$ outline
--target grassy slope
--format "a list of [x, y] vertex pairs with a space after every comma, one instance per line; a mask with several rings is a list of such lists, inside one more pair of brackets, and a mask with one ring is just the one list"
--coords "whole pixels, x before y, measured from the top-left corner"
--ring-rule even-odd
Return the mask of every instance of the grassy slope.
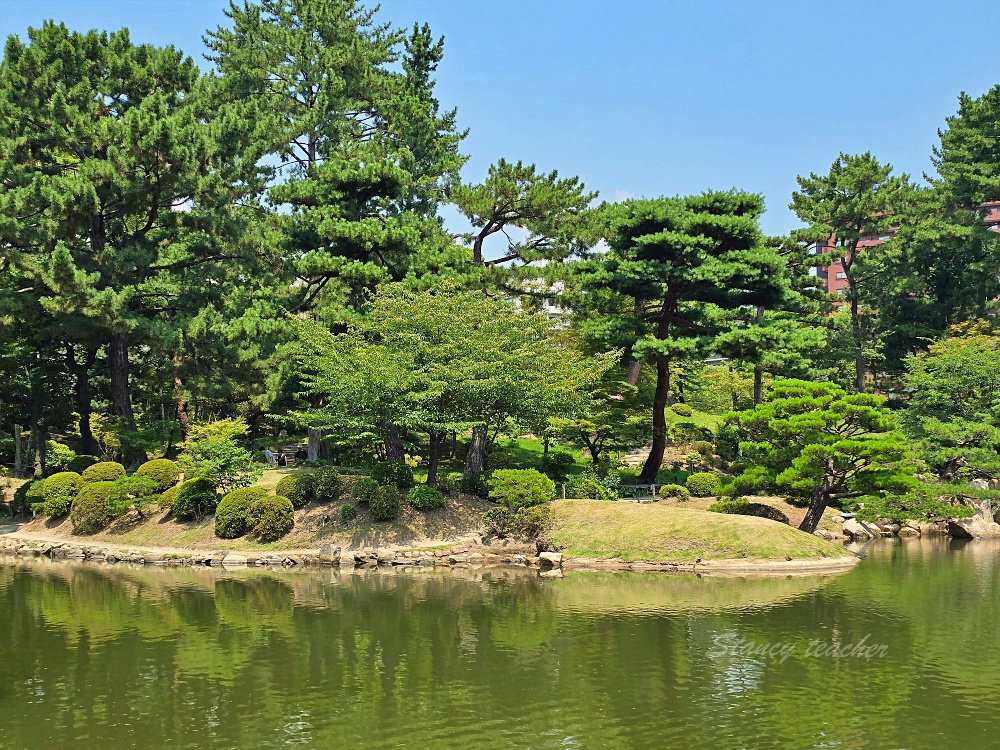
[[712, 513], [704, 511], [653, 504], [614, 503], [586, 500], [565, 500], [553, 503], [555, 523], [547, 538], [572, 557], [609, 558], [663, 562], [692, 562], [699, 558], [703, 560], [744, 559], [749, 560], [818, 559], [844, 556], [848, 554], [842, 547], [776, 522], [760, 518]]

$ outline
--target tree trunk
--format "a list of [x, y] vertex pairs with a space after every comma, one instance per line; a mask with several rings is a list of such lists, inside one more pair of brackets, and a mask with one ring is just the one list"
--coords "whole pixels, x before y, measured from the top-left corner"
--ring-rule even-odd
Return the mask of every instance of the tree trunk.
[[637, 386], [642, 366], [642, 360], [635, 360], [630, 365], [626, 379], [626, 382], [630, 385]]
[[435, 485], [438, 471], [441, 446], [445, 439], [445, 435], [438, 433], [431, 433], [429, 437], [429, 449], [428, 472], [426, 484], [431, 485]]
[[670, 382], [670, 372], [669, 363], [661, 357], [657, 361], [657, 377], [653, 407], [653, 438], [650, 453], [644, 465], [639, 478], [640, 483], [649, 484], [654, 483], [662, 463], [667, 440], [667, 427], [665, 413], [669, 394]]
[[[858, 296], [853, 274], [848, 265], [845, 265], [845, 274], [847, 278], [850, 296], [851, 308], [851, 322], [852, 332], [855, 348], [856, 389], [859, 394], [865, 392], [865, 381], [866, 369], [863, 345], [863, 335], [860, 317]], [[856, 247], [851, 252], [849, 257], [853, 259]]]
[[759, 406], [763, 401], [763, 370], [758, 366], [754, 366], [754, 404]]
[[96, 455], [100, 450], [91, 428], [92, 404], [92, 395], [90, 389], [90, 371], [96, 359], [97, 348], [93, 347], [87, 350], [82, 363], [76, 360], [75, 351], [72, 345], [67, 345], [67, 364], [71, 372], [76, 374], [74, 392], [75, 404], [78, 416], [78, 427], [80, 434], [80, 448], [83, 454]]
[[[137, 433], [130, 391], [128, 350], [129, 346], [127, 334], [112, 334], [109, 347], [109, 359], [112, 411], [121, 421], [123, 433]], [[145, 460], [145, 453], [131, 444], [126, 434], [124, 444], [124, 463], [131, 468]]]
[[481, 425], [473, 428], [472, 435], [464, 466], [463, 472], [465, 476], [484, 473], [485, 469], [485, 455], [488, 439], [488, 432], [486, 426]]
[[827, 494], [823, 489], [819, 488], [814, 491], [806, 514], [798, 528], [803, 531], [809, 533], [813, 533], [816, 529], [828, 504], [828, 499]]
[[[183, 384], [181, 378], [175, 375], [173, 380], [173, 384], [175, 403], [175, 415], [181, 427], [181, 435], [182, 441], [187, 439], [190, 429], [190, 421], [188, 413], [188, 403], [183, 390]], [[254, 432], [256, 428], [256, 423], [251, 428]], [[255, 434], [252, 433], [251, 442], [255, 438]], [[178, 359], [174, 358], [175, 367]]]
[[403, 442], [396, 425], [386, 419], [382, 424], [383, 441], [385, 446], [386, 458], [388, 461], [401, 462], [405, 462], [405, 451]]
[[20, 477], [23, 471], [24, 453], [24, 448], [23, 431], [21, 425], [15, 424], [13, 428], [15, 447], [14, 477]]
[[318, 460], [319, 456], [319, 449], [322, 435], [322, 431], [312, 427], [307, 428], [308, 437], [307, 450], [307, 461], [314, 462]]

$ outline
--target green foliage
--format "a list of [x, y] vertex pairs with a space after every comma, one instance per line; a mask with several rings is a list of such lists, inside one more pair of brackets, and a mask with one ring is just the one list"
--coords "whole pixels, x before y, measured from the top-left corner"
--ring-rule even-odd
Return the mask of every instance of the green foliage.
[[84, 483], [80, 474], [66, 471], [54, 474], [42, 481], [37, 483], [37, 488], [33, 488], [32, 494], [36, 494], [41, 498], [41, 502], [32, 506], [33, 511], [49, 517], [58, 517], [66, 515], [69, 511], [74, 500]]
[[95, 464], [98, 463], [98, 459], [94, 456], [83, 454], [78, 454], [70, 461], [66, 470], [82, 474], [86, 469]]
[[219, 501], [219, 497], [215, 486], [210, 479], [203, 476], [187, 480], [180, 484], [172, 506], [174, 516], [180, 520], [189, 520], [203, 517], [214, 513]]
[[113, 482], [127, 474], [125, 468], [122, 464], [115, 462], [101, 462], [92, 465], [85, 469], [81, 474], [82, 478], [85, 483], [96, 482]]
[[444, 475], [438, 474], [436, 485], [438, 489], [444, 493], [454, 493], [459, 491], [461, 487], [461, 482], [463, 475], [459, 473], [449, 473]]
[[252, 453], [238, 445], [237, 440], [246, 435], [246, 426], [239, 420], [225, 419], [191, 428], [178, 462], [187, 478], [205, 478], [224, 492], [239, 488], [252, 486], [267, 468], [258, 462]]
[[147, 477], [153, 481], [156, 488], [156, 493], [161, 493], [165, 491], [176, 484], [180, 476], [180, 472], [176, 464], [172, 461], [168, 459], [156, 459], [147, 462], [138, 467], [135, 473], [138, 475]]
[[352, 496], [359, 502], [366, 503], [370, 502], [371, 496], [380, 485], [374, 478], [368, 477], [361, 477], [354, 482], [352, 489]]
[[109, 501], [116, 509], [118, 516], [130, 509], [134, 510], [141, 518], [154, 497], [159, 496], [158, 485], [154, 479], [148, 476], [134, 474], [121, 477], [115, 481]]
[[294, 508], [300, 508], [307, 504], [314, 496], [314, 482], [312, 474], [290, 474], [282, 478], [275, 487], [275, 493], [290, 500]]
[[660, 497], [664, 497], [675, 498], [680, 501], [688, 501], [691, 495], [688, 489], [684, 486], [676, 484], [666, 484], [660, 487], [659, 492]]
[[407, 494], [407, 502], [413, 507], [419, 510], [427, 510], [444, 507], [446, 503], [444, 496], [439, 490], [427, 485], [419, 485], [410, 490]]
[[233, 489], [223, 497], [215, 511], [215, 533], [219, 538], [230, 539], [241, 537], [246, 534], [249, 528], [249, 512], [255, 502], [268, 496], [267, 491], [259, 487]]
[[748, 501], [744, 499], [730, 499], [716, 502], [709, 506], [708, 511], [719, 513], [760, 517], [786, 524], [790, 523], [789, 519], [782, 511], [765, 504]]
[[474, 473], [461, 476], [459, 483], [459, 489], [462, 493], [482, 498], [488, 497], [489, 493], [489, 488], [487, 480], [487, 476], [483, 473]]
[[610, 500], [616, 497], [600, 480], [589, 474], [581, 474], [572, 476], [566, 483], [566, 498]]
[[567, 481], [570, 471], [575, 465], [575, 458], [568, 452], [555, 450], [551, 450], [542, 456], [540, 468], [542, 472], [556, 483], [559, 484]]
[[278, 540], [289, 532], [294, 527], [294, 507], [289, 499], [281, 496], [266, 495], [257, 497], [252, 501], [247, 512], [247, 519], [248, 535], [252, 540], [263, 543], [268, 543]]
[[870, 521], [885, 519], [898, 523], [911, 520], [926, 521], [945, 518], [964, 518], [974, 516], [974, 508], [970, 505], [982, 502], [984, 494], [995, 500], [1000, 493], [987, 491], [981, 494], [963, 483], [940, 485], [920, 482], [912, 484], [905, 493], [876, 492], [868, 494], [861, 500], [850, 500], [845, 504], [859, 519]]
[[534, 505], [550, 501], [555, 498], [555, 485], [553, 481], [534, 469], [511, 469], [494, 471], [488, 480], [489, 498], [513, 511], [522, 507]]
[[94, 481], [84, 485], [73, 502], [70, 514], [70, 518], [75, 533], [89, 534], [98, 532], [104, 529], [116, 519], [121, 511], [121, 507], [114, 500], [113, 496], [115, 491], [114, 482], [108, 481]]
[[380, 485], [373, 490], [368, 499], [371, 518], [375, 521], [391, 521], [398, 517], [401, 509], [399, 489], [392, 485]]
[[178, 484], [166, 490], [159, 496], [158, 503], [161, 510], [166, 510], [168, 509], [172, 511], [178, 494], [180, 490], [180, 485]]
[[345, 526], [349, 526], [353, 523], [357, 516], [357, 510], [355, 506], [346, 502], [340, 506], [338, 513], [338, 517], [341, 525]]
[[518, 508], [518, 510], [513, 511], [506, 507], [500, 506], [488, 509], [482, 516], [483, 524], [487, 532], [502, 538], [510, 537], [527, 540], [533, 540], [543, 535], [552, 522], [553, 517], [551, 507], [542, 505]]
[[314, 497], [321, 502], [330, 502], [339, 497], [343, 488], [344, 484], [343, 478], [338, 470], [332, 467], [326, 466], [321, 466], [312, 475], [313, 491]]
[[686, 488], [694, 497], [708, 497], [716, 494], [720, 485], [720, 481], [717, 474], [706, 472], [698, 472], [689, 476], [686, 482]]
[[415, 483], [412, 468], [403, 462], [391, 461], [377, 463], [373, 468], [371, 474], [372, 478], [380, 484], [393, 485], [401, 489], [407, 489], [413, 487]]
[[46, 441], [46, 469], [48, 472], [55, 473], [70, 471], [70, 466], [76, 458], [77, 454], [73, 450], [66, 446], [51, 440]]
[[691, 417], [694, 412], [693, 408], [687, 404], [678, 402], [671, 405], [669, 409], [679, 416], [686, 417]]
[[31, 479], [21, 484], [14, 492], [11, 504], [11, 513], [26, 513], [31, 511], [33, 504], [43, 502], [42, 494], [43, 480], [37, 480]]
[[709, 458], [713, 457], [714, 451], [713, 445], [710, 441], [700, 440], [692, 443], [690, 447], [697, 453], [704, 457]]

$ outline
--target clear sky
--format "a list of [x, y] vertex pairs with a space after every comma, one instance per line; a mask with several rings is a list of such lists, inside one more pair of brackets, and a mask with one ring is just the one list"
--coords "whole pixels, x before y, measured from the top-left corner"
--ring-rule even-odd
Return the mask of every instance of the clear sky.
[[[566, 174], [577, 174], [607, 200], [735, 187], [763, 193], [768, 207], [763, 229], [778, 234], [798, 225], [787, 207], [797, 174], [827, 170], [839, 151], [869, 151], [915, 177], [930, 169], [930, 151], [961, 90], [977, 96], [1000, 81], [996, 3], [973, 0], [828, 0], [714, 0], [382, 0], [382, 17], [402, 26], [425, 20], [446, 39], [446, 56], [439, 73], [439, 96], [445, 105], [458, 107], [461, 125], [471, 129], [463, 150], [472, 156], [464, 172], [465, 180], [478, 181], [496, 158], [520, 159]], [[134, 40], [173, 44], [201, 59], [203, 29], [221, 24], [224, 0], [0, 0], [0, 34], [24, 34], [27, 27], [52, 17], [78, 29], [130, 27]]]

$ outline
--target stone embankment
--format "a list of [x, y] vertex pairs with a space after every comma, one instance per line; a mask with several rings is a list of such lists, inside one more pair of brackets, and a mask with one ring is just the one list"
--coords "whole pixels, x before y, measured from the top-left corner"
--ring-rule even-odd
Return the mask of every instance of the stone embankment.
[[842, 531], [841, 535], [828, 531], [816, 531], [816, 535], [829, 539], [845, 538], [858, 542], [862, 542], [881, 537], [898, 536], [904, 538], [913, 538], [937, 535], [946, 535], [956, 538], [1000, 538], [1000, 510], [995, 510], [989, 500], [985, 500], [975, 507], [974, 515], [968, 518], [941, 519], [928, 522], [907, 521], [902, 524], [880, 521], [873, 523], [862, 521], [853, 517], [836, 516], [834, 520]]
[[71, 559], [110, 563], [126, 562], [136, 564], [169, 565], [200, 565], [230, 567], [263, 566], [275, 567], [314, 566], [366, 567], [389, 566], [509, 566], [548, 568], [562, 568], [563, 555], [556, 552], [543, 552], [537, 555], [517, 554], [501, 554], [475, 543], [457, 545], [447, 549], [401, 550], [386, 548], [368, 548], [356, 550], [343, 550], [337, 545], [324, 544], [315, 552], [271, 552], [227, 551], [205, 552], [185, 551], [171, 552], [137, 549], [121, 549], [105, 546], [43, 541], [8, 536], [0, 538], [0, 553], [28, 557], [48, 557], [54, 559]]

